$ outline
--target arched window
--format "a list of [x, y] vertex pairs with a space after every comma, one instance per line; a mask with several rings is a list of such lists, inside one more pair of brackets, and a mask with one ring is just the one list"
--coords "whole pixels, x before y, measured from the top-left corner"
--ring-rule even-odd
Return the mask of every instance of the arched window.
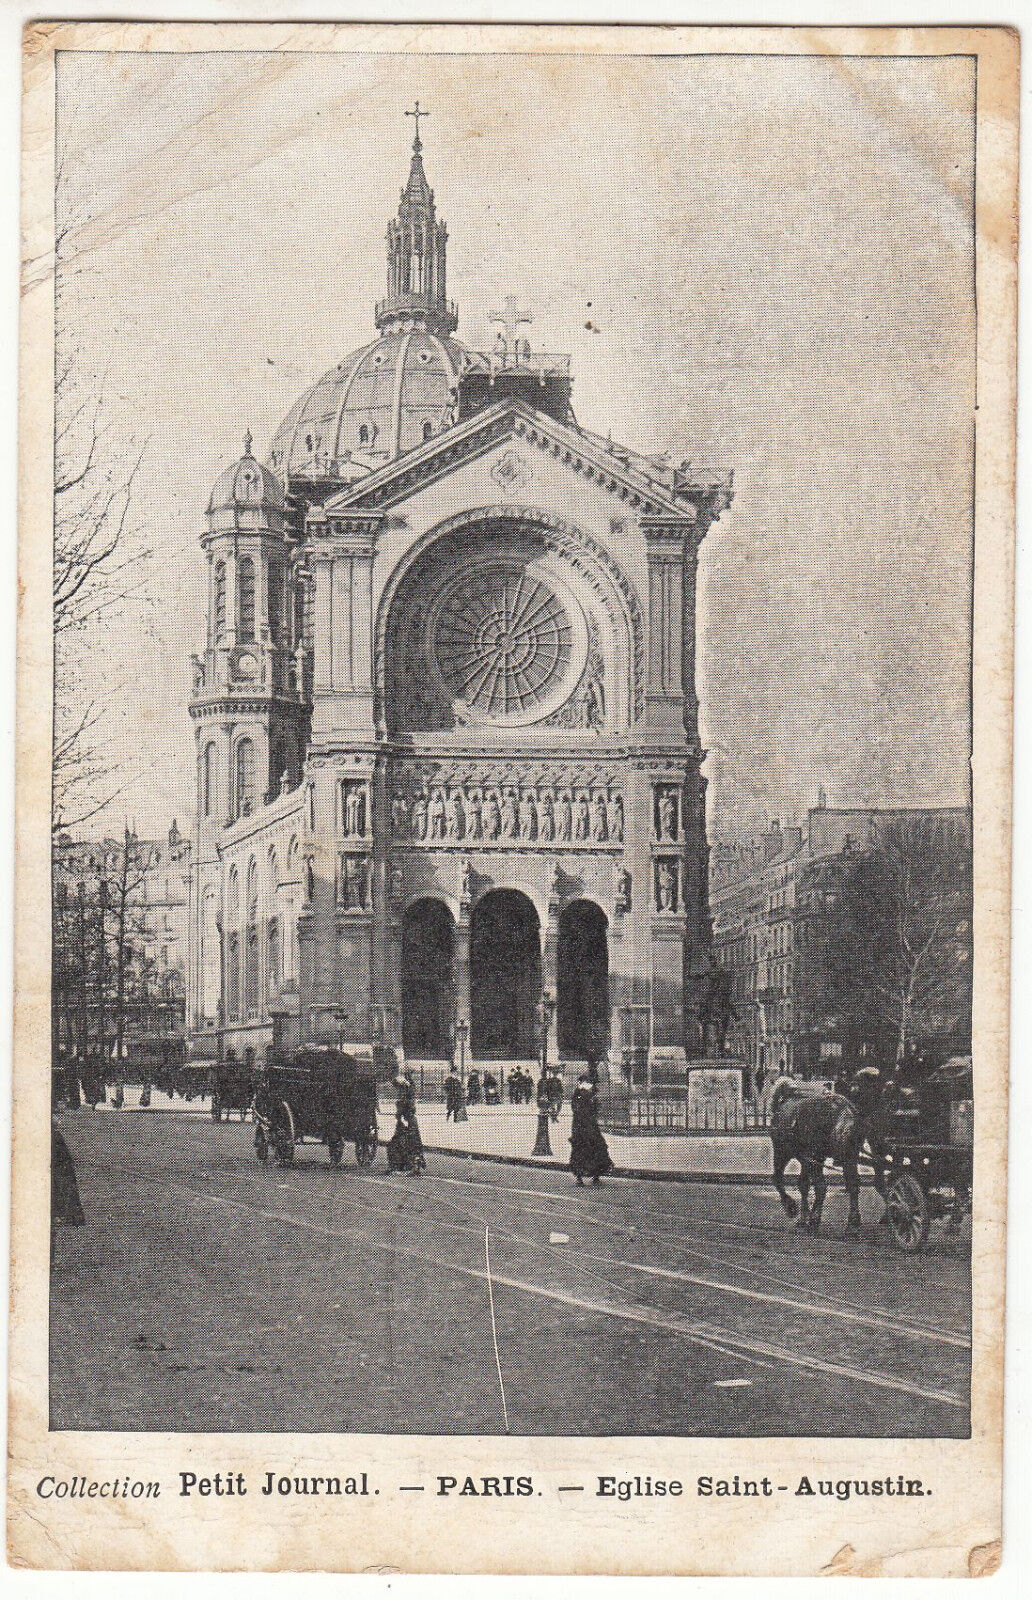
[[367, 445], [369, 441], [369, 427], [364, 423], [359, 426], [359, 443], [362, 445]]
[[239, 741], [236, 752], [235, 795], [236, 804], [235, 809], [236, 817], [247, 816], [254, 810], [256, 773], [255, 748], [252, 740], [246, 738]]
[[240, 981], [239, 934], [233, 932], [227, 940], [226, 1005], [228, 1019], [238, 1020], [240, 1015]]
[[201, 806], [203, 815], [210, 818], [217, 805], [216, 781], [216, 748], [214, 743], [208, 743], [203, 750], [201, 770]]
[[280, 925], [277, 917], [271, 917], [268, 922], [267, 937], [266, 981], [268, 998], [271, 1002], [277, 997], [281, 982], [280, 959]]
[[433, 426], [431, 421], [425, 420], [422, 426], [422, 436], [424, 441], [428, 440], [432, 437], [433, 431]]
[[283, 568], [280, 562], [274, 561], [269, 564], [268, 575], [268, 614], [270, 635], [274, 643], [280, 644], [283, 636], [283, 605], [284, 587]]
[[226, 570], [225, 563], [220, 561], [215, 565], [214, 584], [214, 634], [216, 642], [220, 641], [225, 634], [226, 622]]
[[257, 865], [253, 857], [248, 865], [247, 884], [247, 922], [245, 946], [245, 967], [244, 986], [246, 1019], [252, 1020], [259, 1015], [259, 987], [258, 894], [258, 880]]
[[246, 556], [238, 562], [238, 635], [240, 639], [249, 641], [255, 638], [255, 569], [253, 560]]

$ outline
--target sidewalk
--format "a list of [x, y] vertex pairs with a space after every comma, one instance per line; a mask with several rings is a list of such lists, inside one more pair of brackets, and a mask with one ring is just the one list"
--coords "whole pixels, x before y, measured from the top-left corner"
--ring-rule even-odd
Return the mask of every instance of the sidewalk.
[[[607, 1132], [605, 1136], [617, 1172], [634, 1176], [750, 1183], [770, 1180], [771, 1149], [768, 1137], [752, 1134], [662, 1136], [656, 1135], [628, 1136]], [[443, 1104], [419, 1103], [416, 1108], [424, 1144], [428, 1152], [462, 1154], [482, 1159], [537, 1166], [566, 1168], [569, 1156], [572, 1115], [567, 1104], [556, 1121], [548, 1124], [552, 1157], [533, 1157], [538, 1120], [536, 1107], [471, 1107], [466, 1124], [446, 1122]], [[393, 1132], [394, 1120], [389, 1104], [380, 1113], [380, 1139], [385, 1142]]]

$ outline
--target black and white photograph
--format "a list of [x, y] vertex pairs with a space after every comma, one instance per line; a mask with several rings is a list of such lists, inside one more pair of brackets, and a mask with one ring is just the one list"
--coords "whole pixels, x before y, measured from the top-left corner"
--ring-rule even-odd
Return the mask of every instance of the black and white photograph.
[[[978, 704], [975, 685], [980, 349], [993, 308], [979, 279], [979, 54], [970, 45], [828, 53], [792, 43], [655, 51], [498, 47], [316, 48], [127, 44], [53, 49], [52, 256], [32, 264], [53, 315], [52, 702], [48, 992], [50, 1159], [46, 1364], [48, 1460], [79, 1435], [289, 1435], [375, 1437], [511, 1441], [512, 1478], [412, 1477], [382, 1492], [536, 1496], [544, 1486], [519, 1466], [518, 1441], [671, 1441], [813, 1441], [876, 1441], [865, 1469], [847, 1468], [858, 1509], [932, 1493], [889, 1442], [972, 1439], [973, 1240], [1000, 1249], [976, 1202], [984, 1120], [977, 981]], [[352, 1446], [353, 1476], [248, 1474], [254, 1509], [282, 1495], [377, 1495]], [[693, 1499], [770, 1493], [762, 1470], [719, 1472], [683, 1473]], [[612, 1498], [663, 1496], [670, 1478], [624, 1480], [614, 1455]], [[559, 1482], [559, 1501], [609, 1494], [592, 1474]], [[77, 1493], [56, 1465], [49, 1497]]]

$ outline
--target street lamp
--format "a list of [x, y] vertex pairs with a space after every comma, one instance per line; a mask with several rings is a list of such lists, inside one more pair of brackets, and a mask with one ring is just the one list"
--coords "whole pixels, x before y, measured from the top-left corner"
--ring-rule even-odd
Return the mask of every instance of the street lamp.
[[544, 990], [541, 999], [541, 1017], [542, 1021], [541, 1036], [541, 1070], [542, 1074], [546, 1073], [548, 1058], [548, 1044], [550, 1029], [555, 1010], [555, 999], [548, 990]]
[[466, 1075], [466, 1042], [469, 1031], [469, 1023], [464, 1019], [458, 1019], [455, 1025], [455, 1032], [459, 1055], [459, 1073], [464, 1099], [465, 1097]]

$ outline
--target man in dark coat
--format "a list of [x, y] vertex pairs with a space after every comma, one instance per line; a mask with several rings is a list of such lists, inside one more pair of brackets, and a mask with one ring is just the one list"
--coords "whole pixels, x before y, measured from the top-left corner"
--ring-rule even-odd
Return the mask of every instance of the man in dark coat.
[[462, 1087], [460, 1078], [452, 1066], [444, 1081], [444, 1089], [446, 1109], [446, 1120], [458, 1120], [458, 1114], [462, 1101]]
[[576, 1178], [578, 1186], [583, 1186], [584, 1177], [589, 1177], [596, 1186], [602, 1178], [613, 1170], [613, 1164], [598, 1121], [597, 1101], [589, 1076], [585, 1073], [580, 1076], [571, 1104], [573, 1119], [571, 1138], [570, 1169]]
[[405, 1073], [399, 1072], [394, 1080], [396, 1095], [396, 1129], [387, 1147], [388, 1171], [406, 1171], [417, 1174], [424, 1170], [426, 1165], [421, 1136], [416, 1115], [416, 1103], [413, 1085]]
[[479, 1071], [474, 1067], [469, 1073], [467, 1083], [467, 1104], [472, 1106], [480, 1104], [482, 1096], [481, 1081]]

